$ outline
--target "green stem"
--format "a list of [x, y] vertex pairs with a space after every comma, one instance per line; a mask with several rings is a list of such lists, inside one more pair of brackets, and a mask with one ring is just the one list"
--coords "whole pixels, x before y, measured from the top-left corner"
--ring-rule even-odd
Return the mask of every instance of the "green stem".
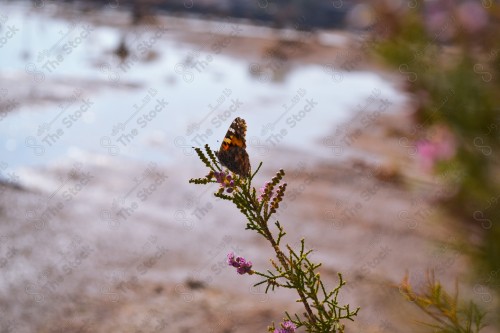
[[[264, 233], [265, 237], [271, 244], [276, 254], [278, 259], [285, 270], [289, 274], [291, 273], [289, 264], [286, 257], [278, 245], [269, 229], [267, 225], [267, 221], [263, 217], [259, 215], [256, 221], [259, 225]], [[303, 291], [299, 289], [296, 289], [302, 303], [303, 303], [310, 321], [310, 322], [315, 323], [316, 319], [314, 314], [311, 308]], [[254, 210], [258, 212], [258, 207], [256, 207], [254, 202], [251, 199], [251, 195], [247, 192], [250, 190], [246, 190], [244, 194], [252, 205]]]

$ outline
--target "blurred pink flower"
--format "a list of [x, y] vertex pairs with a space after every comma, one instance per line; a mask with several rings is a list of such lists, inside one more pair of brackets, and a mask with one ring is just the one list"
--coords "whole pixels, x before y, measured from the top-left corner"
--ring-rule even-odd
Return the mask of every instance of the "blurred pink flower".
[[449, 0], [441, 0], [437, 1], [431, 1], [425, 4], [425, 24], [428, 31], [431, 34], [431, 38], [435, 41], [443, 42], [448, 40], [454, 36], [455, 32], [455, 19], [453, 16], [454, 2]]
[[479, 1], [466, 1], [459, 6], [458, 11], [458, 18], [460, 26], [465, 30], [470, 33], [476, 33], [484, 28], [488, 23], [488, 15], [487, 13]]
[[417, 149], [420, 162], [423, 169], [427, 171], [431, 171], [437, 162], [449, 160], [454, 157], [456, 150], [456, 143], [454, 135], [444, 126], [435, 128], [433, 135], [430, 139], [424, 140], [417, 142]]

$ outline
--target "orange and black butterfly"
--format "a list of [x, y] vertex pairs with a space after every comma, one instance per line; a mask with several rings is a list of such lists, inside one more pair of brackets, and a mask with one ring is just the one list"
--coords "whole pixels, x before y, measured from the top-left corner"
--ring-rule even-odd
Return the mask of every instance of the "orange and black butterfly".
[[247, 127], [244, 119], [236, 117], [230, 126], [224, 138], [219, 150], [216, 154], [221, 164], [226, 167], [231, 171], [243, 177], [250, 177], [250, 163], [248, 154], [246, 151], [246, 141], [245, 136]]

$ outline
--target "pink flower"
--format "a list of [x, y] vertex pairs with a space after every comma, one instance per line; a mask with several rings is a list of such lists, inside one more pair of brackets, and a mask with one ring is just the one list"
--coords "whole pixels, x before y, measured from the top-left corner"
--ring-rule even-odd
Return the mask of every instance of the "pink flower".
[[486, 27], [488, 23], [488, 14], [480, 3], [479, 1], [466, 1], [461, 4], [458, 9], [458, 17], [460, 25], [469, 33], [476, 33]]
[[437, 162], [449, 160], [454, 157], [456, 150], [456, 143], [452, 133], [445, 127], [437, 127], [433, 133], [433, 135], [430, 139], [417, 142], [417, 148], [418, 154], [422, 168], [427, 171], [431, 171]]
[[271, 186], [271, 182], [266, 182], [260, 189], [260, 194], [258, 198], [257, 199], [259, 203], [263, 201], [270, 201], [273, 195], [273, 191], [268, 191], [270, 192], [266, 193], [267, 188]]
[[453, 1], [447, 0], [442, 0], [440, 1], [436, 1], [425, 3], [425, 24], [428, 31], [431, 35], [431, 37], [440, 42], [446, 41], [453, 37], [455, 33], [455, 20], [453, 16], [453, 9], [455, 5]]
[[296, 326], [293, 322], [286, 320], [288, 321], [284, 321], [281, 325], [282, 328], [280, 329], [275, 329], [273, 333], [294, 333], [297, 327]]
[[227, 256], [227, 261], [228, 265], [232, 266], [236, 268], [237, 268], [237, 273], [241, 275], [247, 273], [250, 275], [254, 273], [251, 269], [252, 267], [252, 262], [247, 260], [242, 257], [239, 257], [239, 256], [235, 258], [235, 256], [233, 252], [229, 252]]
[[417, 149], [421, 165], [424, 170], [428, 171], [432, 169], [435, 163], [437, 154], [437, 147], [432, 142], [425, 140], [423, 141], [417, 142]]

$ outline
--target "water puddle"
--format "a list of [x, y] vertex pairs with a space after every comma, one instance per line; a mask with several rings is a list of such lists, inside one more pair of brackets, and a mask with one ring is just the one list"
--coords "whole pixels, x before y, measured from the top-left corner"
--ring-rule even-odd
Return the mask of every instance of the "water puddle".
[[[279, 147], [292, 147], [321, 155], [330, 149], [323, 146], [312, 148], [315, 141], [349, 118], [356, 110], [371, 106], [369, 97], [386, 98], [397, 104], [401, 99], [390, 84], [377, 75], [367, 72], [344, 72], [334, 75], [320, 65], [281, 66], [286, 70], [278, 79], [265, 72], [256, 75], [253, 61], [224, 55], [211, 45], [193, 45], [176, 40], [171, 31], [160, 29], [130, 28], [125, 35], [123, 28], [96, 26], [84, 21], [63, 20], [50, 15], [49, 11], [40, 12], [31, 8], [9, 5], [5, 12], [2, 33], [9, 27], [16, 31], [0, 50], [2, 61], [2, 98], [14, 100], [18, 106], [16, 110], [3, 115], [0, 125], [0, 152], [3, 161], [12, 167], [44, 165], [81, 152], [87, 152], [150, 161], [175, 162], [192, 153], [190, 147], [207, 143], [216, 148], [233, 118], [239, 116], [247, 120], [249, 152]], [[124, 62], [120, 62], [113, 51], [124, 37], [131, 51]], [[45, 97], [44, 102], [35, 102], [40, 96]]]

